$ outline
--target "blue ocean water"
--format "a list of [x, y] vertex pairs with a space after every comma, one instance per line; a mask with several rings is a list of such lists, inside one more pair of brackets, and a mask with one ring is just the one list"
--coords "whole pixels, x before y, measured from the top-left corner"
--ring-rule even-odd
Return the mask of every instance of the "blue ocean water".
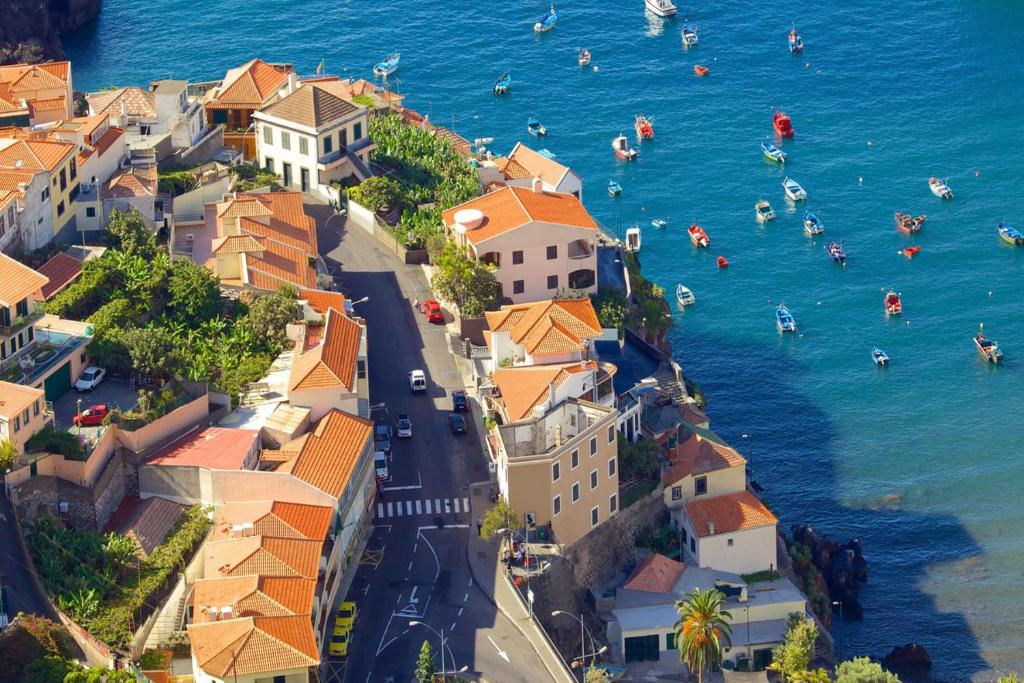
[[[402, 50], [402, 65], [392, 85], [408, 95], [407, 104], [470, 137], [493, 136], [497, 152], [527, 140], [525, 118], [535, 114], [550, 130], [544, 145], [586, 178], [585, 204], [613, 232], [621, 206], [604, 192], [609, 177], [622, 182], [621, 220], [643, 226], [643, 272], [671, 292], [680, 280], [695, 290], [698, 305], [675, 316], [674, 346], [682, 364], [707, 392], [713, 426], [744, 453], [783, 525], [806, 521], [839, 538], [860, 537], [870, 563], [870, 581], [861, 594], [867, 618], [836, 628], [841, 655], [883, 654], [895, 645], [920, 641], [933, 655], [938, 679], [983, 679], [1020, 664], [1024, 646], [1020, 588], [1024, 567], [1024, 518], [1018, 490], [1024, 474], [1017, 434], [1024, 352], [1024, 308], [1018, 298], [1024, 253], [999, 243], [994, 228], [1000, 219], [1024, 222], [1020, 198], [1024, 53], [1024, 6], [1008, 0], [938, 3], [922, 0], [800, 3], [800, 16], [782, 15], [773, 3], [716, 1], [682, 6], [677, 21], [647, 19], [640, 1], [606, 3], [560, 2], [558, 28], [538, 38], [530, 29], [547, 0], [515, 0], [507, 3], [254, 0], [250, 3], [105, 0], [100, 21], [66, 40], [77, 89], [144, 83], [161, 78], [211, 79], [255, 56], [290, 63], [309, 74], [323, 58], [327, 72], [364, 78], [386, 52]], [[800, 231], [802, 211], [787, 207], [779, 184], [785, 173], [801, 181], [826, 227], [825, 239], [845, 239], [849, 265], [840, 269], [825, 259], [823, 239], [810, 240]], [[771, 108], [783, 107], [792, 117], [797, 136], [783, 145], [791, 161], [783, 171], [763, 162], [757, 144], [771, 134]], [[629, 133], [637, 112], [653, 118], [657, 139], [642, 144], [638, 163], [616, 162], [608, 144], [619, 131]], [[1004, 367], [990, 368], [976, 356], [970, 339], [981, 321], [1008, 353]], [[894, 209], [929, 216], [921, 235], [908, 239], [893, 229]], [[790, 305], [801, 334], [782, 338], [775, 331], [772, 302]], [[700, 252], [690, 247], [684, 228], [696, 219], [708, 230], [713, 246]], [[903, 317], [886, 320], [881, 297], [890, 286], [904, 294]], [[925, 180], [933, 174], [947, 179], [957, 197], [947, 204], [931, 196]], [[762, 228], [754, 222], [753, 205], [761, 197], [773, 202], [780, 219]], [[700, 27], [701, 44], [685, 53], [678, 37], [684, 18]], [[789, 55], [784, 37], [795, 20], [808, 46], [802, 57]], [[513, 73], [512, 94], [495, 99], [489, 87], [504, 69]], [[868, 356], [875, 344], [891, 353], [892, 367], [879, 371]], [[589, 47], [598, 71], [576, 68], [576, 51]], [[911, 261], [897, 252], [912, 243], [923, 247]], [[651, 217], [672, 217], [666, 230], [650, 228]], [[698, 61], [712, 68], [704, 80], [691, 73]], [[732, 262], [726, 271], [713, 266], [719, 253]]]

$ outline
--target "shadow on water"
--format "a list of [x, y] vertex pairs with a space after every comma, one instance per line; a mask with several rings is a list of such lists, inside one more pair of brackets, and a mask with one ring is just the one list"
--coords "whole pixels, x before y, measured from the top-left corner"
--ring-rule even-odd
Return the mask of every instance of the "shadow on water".
[[762, 495], [780, 518], [781, 528], [788, 532], [793, 523], [807, 523], [841, 543], [851, 538], [861, 538], [870, 578], [858, 595], [866, 610], [863, 622], [836, 622], [832, 630], [842, 659], [858, 656], [883, 657], [894, 647], [917, 641], [927, 649], [933, 660], [933, 681], [963, 681], [992, 669], [980, 655], [979, 645], [963, 613], [940, 610], [932, 596], [921, 589], [929, 570], [937, 565], [971, 561], [983, 552], [956, 517], [896, 509], [864, 509], [844, 506], [836, 423], [801, 387], [802, 365], [778, 350], [746, 340], [722, 339], [698, 332], [683, 334], [678, 331], [672, 336], [675, 352], [686, 372], [700, 385], [707, 398], [712, 427], [749, 459], [752, 476], [766, 489]]

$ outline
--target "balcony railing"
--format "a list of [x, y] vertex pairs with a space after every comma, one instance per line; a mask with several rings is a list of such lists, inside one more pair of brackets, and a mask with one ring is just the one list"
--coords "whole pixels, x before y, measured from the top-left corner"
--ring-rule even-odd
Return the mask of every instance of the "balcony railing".
[[42, 318], [45, 312], [42, 308], [38, 308], [25, 316], [20, 316], [16, 318], [8, 325], [0, 325], [0, 336], [10, 336], [18, 332], [18, 331]]

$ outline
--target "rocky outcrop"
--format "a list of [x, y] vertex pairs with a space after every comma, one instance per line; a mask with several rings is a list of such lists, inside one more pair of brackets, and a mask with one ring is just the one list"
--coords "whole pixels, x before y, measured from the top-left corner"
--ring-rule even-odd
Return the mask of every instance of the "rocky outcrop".
[[932, 665], [932, 661], [930, 656], [923, 646], [915, 643], [911, 643], [904, 646], [894, 647], [892, 651], [882, 659], [882, 665], [900, 676], [902, 681], [920, 681], [927, 680]]
[[863, 619], [863, 608], [857, 597], [861, 585], [867, 581], [867, 563], [863, 556], [860, 541], [855, 539], [841, 545], [834, 540], [817, 532], [808, 525], [794, 525], [791, 530], [792, 538], [789, 547], [794, 569], [811, 603], [812, 608], [826, 626], [830, 625], [834, 603], [839, 602], [842, 608], [836, 609], [845, 619], [859, 620]]
[[9, 0], [4, 4], [3, 19], [0, 23], [0, 64], [28, 62], [29, 63], [64, 58], [60, 35], [95, 19], [99, 11], [101, 0]]

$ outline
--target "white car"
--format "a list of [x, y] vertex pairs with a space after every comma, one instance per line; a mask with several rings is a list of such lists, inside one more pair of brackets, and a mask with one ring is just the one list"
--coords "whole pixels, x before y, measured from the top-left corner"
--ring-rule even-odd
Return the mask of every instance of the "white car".
[[397, 416], [396, 425], [396, 431], [399, 439], [410, 438], [412, 437], [412, 423], [407, 414], [403, 413]]
[[421, 370], [414, 370], [408, 373], [409, 381], [411, 391], [415, 393], [426, 391], [427, 386], [426, 382], [425, 373]]
[[105, 370], [97, 366], [90, 366], [84, 370], [74, 385], [74, 389], [79, 392], [84, 392], [91, 391], [99, 385], [105, 377]]
[[376, 451], [374, 455], [375, 471], [377, 479], [383, 481], [389, 479], [389, 473], [387, 463], [387, 455], [382, 451]]

